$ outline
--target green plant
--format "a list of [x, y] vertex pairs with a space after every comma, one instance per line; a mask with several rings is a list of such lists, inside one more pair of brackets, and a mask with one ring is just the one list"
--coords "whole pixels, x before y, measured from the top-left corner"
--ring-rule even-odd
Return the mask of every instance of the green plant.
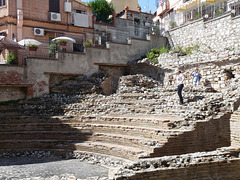
[[83, 45], [85, 47], [89, 47], [93, 45], [93, 41], [92, 40], [88, 40], [84, 42]]
[[193, 45], [195, 46], [191, 46], [184, 48], [180, 46], [177, 46], [173, 51], [173, 53], [181, 53], [183, 55], [188, 55], [199, 52], [200, 50], [200, 46], [198, 45]]
[[215, 11], [215, 16], [219, 16], [223, 14], [224, 10], [223, 12], [223, 9], [219, 9]]
[[96, 21], [100, 22], [100, 21], [108, 23], [112, 22], [111, 21], [111, 19], [109, 19], [109, 16], [113, 14], [115, 11], [113, 5], [113, 3], [110, 3], [106, 0], [95, 0], [91, 1], [88, 5], [93, 11], [93, 13], [96, 17]]
[[170, 30], [171, 29], [177, 26], [177, 25], [175, 21], [170, 21], [169, 26]]
[[67, 40], [60, 39], [56, 41], [58, 42], [56, 43], [61, 44], [61, 43], [66, 44], [67, 42]]
[[49, 47], [48, 51], [50, 59], [51, 58], [55, 58], [56, 53], [58, 46], [58, 44], [57, 44], [53, 42], [52, 42]]
[[161, 46], [163, 47], [160, 49], [160, 54], [167, 53], [169, 52], [168, 44], [165, 48], [165, 46]]
[[26, 47], [33, 48], [38, 48], [38, 45], [34, 44], [31, 44]]
[[201, 13], [197, 13], [194, 15], [195, 19], [201, 18], [200, 17], [202, 16]]
[[158, 58], [160, 54], [167, 53], [169, 52], [168, 46], [166, 47], [164, 46], [160, 49], [155, 48], [157, 49], [151, 49], [151, 51], [146, 53], [147, 58], [152, 62], [156, 64], [158, 64], [158, 61], [157, 56]]
[[13, 52], [9, 52], [7, 55], [7, 59], [6, 64], [12, 64], [13, 65], [18, 64], [18, 63], [15, 56]]

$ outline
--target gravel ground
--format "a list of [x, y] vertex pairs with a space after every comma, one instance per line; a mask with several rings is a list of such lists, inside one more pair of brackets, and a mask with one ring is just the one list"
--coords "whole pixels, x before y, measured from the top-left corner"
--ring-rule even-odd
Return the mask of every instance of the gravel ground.
[[27, 157], [13, 157], [9, 158], [0, 158], [0, 180], [15, 180], [25, 178], [31, 178], [36, 177], [47, 178], [56, 175], [58, 176], [64, 174], [70, 174], [74, 175], [77, 179], [85, 179], [88, 177], [108, 177], [108, 169], [98, 166], [89, 164], [86, 162], [82, 162], [77, 159], [64, 160], [54, 157], [43, 158]]

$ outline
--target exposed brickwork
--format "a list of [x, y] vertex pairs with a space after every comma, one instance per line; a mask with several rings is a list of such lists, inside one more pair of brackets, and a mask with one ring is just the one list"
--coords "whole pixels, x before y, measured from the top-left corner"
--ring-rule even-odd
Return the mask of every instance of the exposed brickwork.
[[0, 71], [0, 83], [16, 84], [20, 84], [23, 83], [23, 74], [20, 73], [16, 71], [13, 71], [9, 70], [11, 71]]
[[238, 147], [239, 149], [240, 145], [240, 107], [238, 110], [234, 112], [234, 113], [231, 117], [230, 125], [231, 129], [231, 145], [235, 147]]

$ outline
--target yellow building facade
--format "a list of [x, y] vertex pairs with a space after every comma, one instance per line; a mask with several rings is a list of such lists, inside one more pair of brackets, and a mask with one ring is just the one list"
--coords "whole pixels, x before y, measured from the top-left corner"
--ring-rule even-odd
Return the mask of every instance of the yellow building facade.
[[138, 9], [137, 10], [138, 4], [138, 0], [108, 0], [108, 2], [112, 2], [114, 6], [116, 13], [118, 13], [125, 9], [125, 6], [128, 6], [130, 10], [132, 10], [137, 11]]

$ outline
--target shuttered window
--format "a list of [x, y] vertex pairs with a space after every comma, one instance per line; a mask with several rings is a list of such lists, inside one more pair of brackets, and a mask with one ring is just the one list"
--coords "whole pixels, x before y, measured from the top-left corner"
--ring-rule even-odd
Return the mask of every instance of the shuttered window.
[[6, 0], [0, 0], [0, 7], [6, 6]]
[[49, 12], [54, 12], [59, 13], [60, 12], [59, 8], [60, 10], [59, 1], [60, 0], [49, 0]]

